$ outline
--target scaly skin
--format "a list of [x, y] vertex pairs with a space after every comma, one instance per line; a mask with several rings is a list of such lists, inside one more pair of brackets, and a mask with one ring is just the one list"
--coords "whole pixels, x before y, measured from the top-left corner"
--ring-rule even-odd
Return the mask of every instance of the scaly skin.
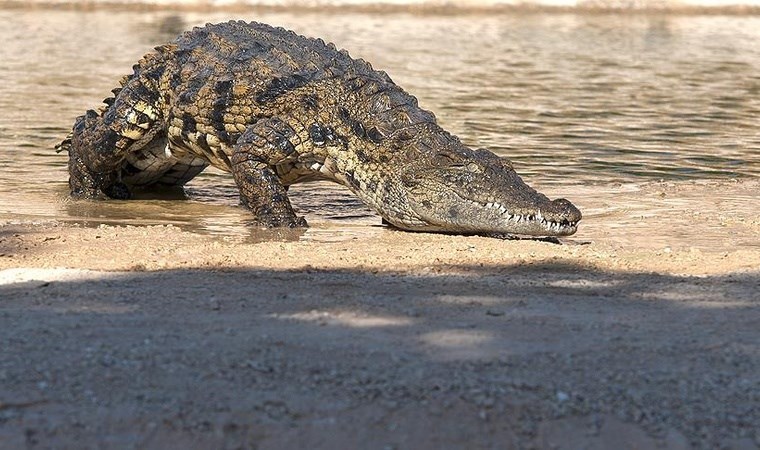
[[76, 120], [71, 136], [58, 147], [69, 151], [70, 188], [74, 197], [128, 199], [132, 188], [165, 185], [183, 185], [211, 164], [233, 174], [242, 201], [262, 226], [306, 226], [305, 220], [294, 213], [287, 195], [287, 185], [322, 179], [342, 183], [391, 224], [401, 229], [459, 233], [498, 233], [552, 236], [573, 234], [582, 214], [566, 199], [551, 201], [525, 184], [513, 170], [510, 163], [485, 150], [472, 150], [438, 126], [433, 114], [418, 107], [416, 99], [399, 88], [386, 74], [318, 39], [308, 39], [285, 30], [255, 23], [232, 22], [193, 29], [144, 57], [99, 111], [91, 110]]

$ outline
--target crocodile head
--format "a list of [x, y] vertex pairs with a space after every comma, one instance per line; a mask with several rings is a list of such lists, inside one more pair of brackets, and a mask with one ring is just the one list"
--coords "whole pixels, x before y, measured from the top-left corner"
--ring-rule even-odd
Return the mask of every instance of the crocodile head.
[[538, 236], [566, 236], [574, 234], [582, 214], [570, 201], [563, 199], [551, 200], [526, 184], [515, 172], [510, 162], [486, 150], [472, 150], [465, 147], [430, 152], [426, 157], [419, 158], [407, 165], [400, 174], [400, 181], [406, 204], [404, 214], [408, 219], [401, 221], [388, 220], [401, 228], [431, 231], [461, 233], [485, 233]]

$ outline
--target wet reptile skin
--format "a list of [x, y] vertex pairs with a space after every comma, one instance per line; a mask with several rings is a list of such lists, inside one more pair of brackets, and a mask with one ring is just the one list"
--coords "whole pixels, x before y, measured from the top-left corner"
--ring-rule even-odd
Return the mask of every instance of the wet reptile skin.
[[472, 150], [437, 125], [434, 115], [418, 107], [417, 100], [398, 86], [386, 74], [318, 39], [309, 39], [283, 29], [257, 23], [231, 22], [193, 29], [141, 59], [99, 111], [91, 110], [77, 119], [70, 137], [59, 146], [69, 152], [70, 188], [73, 196], [89, 198], [129, 198], [131, 189], [162, 185], [184, 185], [210, 164], [233, 174], [242, 201], [262, 226], [306, 226], [305, 220], [294, 213], [287, 195], [287, 185], [324, 178], [345, 185], [389, 223], [403, 229], [454, 232], [497, 232], [546, 235], [572, 235], [581, 213], [567, 200], [550, 201], [522, 182], [509, 163], [484, 150]]

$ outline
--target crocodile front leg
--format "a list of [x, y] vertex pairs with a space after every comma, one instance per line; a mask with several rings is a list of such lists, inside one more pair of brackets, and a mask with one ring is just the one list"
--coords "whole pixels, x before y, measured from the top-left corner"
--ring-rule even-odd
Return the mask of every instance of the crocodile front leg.
[[268, 227], [307, 227], [305, 219], [296, 215], [288, 198], [286, 188], [271, 167], [294, 154], [295, 150], [289, 139], [296, 133], [286, 124], [277, 118], [268, 118], [259, 121], [247, 129], [235, 144], [231, 160], [232, 173], [238, 187], [242, 204], [252, 211], [258, 224]]

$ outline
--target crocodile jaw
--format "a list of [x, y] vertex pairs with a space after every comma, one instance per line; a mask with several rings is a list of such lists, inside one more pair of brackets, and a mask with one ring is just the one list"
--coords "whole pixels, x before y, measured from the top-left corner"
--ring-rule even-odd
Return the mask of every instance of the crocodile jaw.
[[582, 217], [581, 213], [572, 203], [565, 199], [550, 200], [526, 184], [514, 171], [509, 163], [481, 152], [480, 156], [488, 157], [469, 159], [469, 163], [448, 167], [409, 168], [402, 177], [404, 183], [406, 216], [414, 218], [398, 224], [388, 220], [401, 228], [412, 230], [457, 233], [505, 234], [535, 236], [568, 236], [574, 234]]
[[488, 233], [533, 236], [569, 236], [576, 232], [582, 214], [569, 201], [561, 199], [527, 207], [511, 207], [498, 202], [482, 202], [460, 198], [456, 204], [443, 201], [436, 204], [410, 202], [420, 222], [411, 228], [421, 231], [468, 233]]

